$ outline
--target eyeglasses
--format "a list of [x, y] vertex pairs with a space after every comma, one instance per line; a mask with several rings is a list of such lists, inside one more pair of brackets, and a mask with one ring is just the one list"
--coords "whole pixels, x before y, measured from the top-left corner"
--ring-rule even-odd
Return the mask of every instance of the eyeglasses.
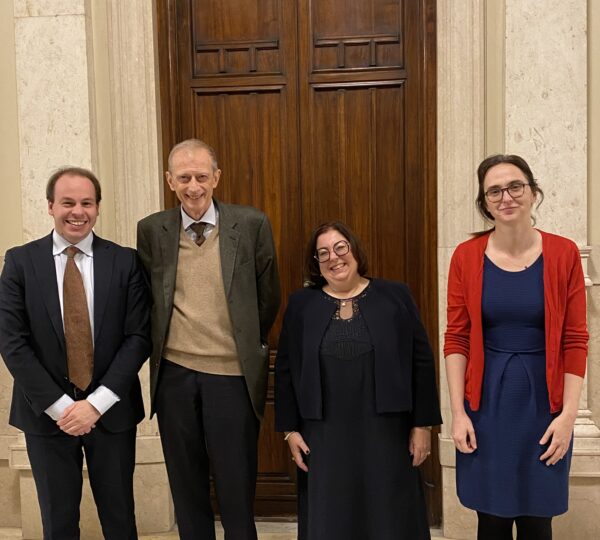
[[[333, 245], [333, 251], [336, 255], [340, 257], [349, 253], [350, 249], [350, 244], [346, 241], [342, 240]], [[314, 257], [319, 263], [323, 263], [330, 260], [330, 250], [327, 248], [321, 248], [316, 250]]]
[[504, 188], [496, 187], [491, 187], [485, 192], [485, 196], [488, 201], [493, 203], [501, 201], [505, 192], [508, 192], [511, 198], [516, 199], [521, 197], [524, 193], [525, 186], [529, 186], [529, 183], [517, 182], [512, 182], [509, 186]]

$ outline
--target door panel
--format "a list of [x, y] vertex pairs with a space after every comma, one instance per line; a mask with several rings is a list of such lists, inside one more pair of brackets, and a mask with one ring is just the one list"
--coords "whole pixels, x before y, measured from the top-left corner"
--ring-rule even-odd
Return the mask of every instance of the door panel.
[[[223, 171], [216, 195], [225, 201], [256, 206], [268, 214], [273, 227], [282, 282], [283, 299], [302, 285], [303, 250], [311, 230], [321, 222], [339, 218], [349, 224], [364, 242], [370, 263], [370, 275], [409, 282], [437, 351], [437, 287], [435, 179], [435, 0], [157, 0], [161, 100], [164, 162], [172, 145], [196, 135], [215, 147]], [[281, 434], [274, 433], [272, 356], [265, 418], [260, 435], [259, 477], [257, 487], [257, 515], [284, 518], [295, 513], [294, 467]], [[435, 443], [432, 458], [424, 468], [431, 523], [439, 523], [441, 508], [440, 472]], [[270, 336], [270, 346], [275, 349], [284, 305]], [[169, 208], [177, 202], [166, 187], [164, 204]]]
[[[392, 269], [394, 276], [398, 279], [404, 276], [403, 265], [405, 247], [404, 236], [404, 186], [400, 183], [404, 175], [403, 130], [396, 127], [403, 125], [404, 87], [398, 86], [381, 86], [314, 89], [309, 101], [311, 105], [310, 124], [307, 129], [312, 155], [310, 160], [303, 160], [302, 179], [303, 199], [313, 202], [303, 207], [304, 231], [308, 232], [318, 223], [335, 219], [349, 223], [363, 241], [370, 263], [371, 275], [384, 277], [386, 268]], [[384, 158], [393, 155], [394, 159]]]

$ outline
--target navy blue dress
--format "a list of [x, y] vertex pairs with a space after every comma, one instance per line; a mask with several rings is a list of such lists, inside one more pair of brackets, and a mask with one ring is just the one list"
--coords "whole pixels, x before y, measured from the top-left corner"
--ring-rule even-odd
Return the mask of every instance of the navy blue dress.
[[[339, 306], [331, 321], [321, 343], [320, 354], [323, 401], [323, 420], [304, 420], [301, 432], [311, 451], [306, 459], [309, 469], [307, 474], [298, 469], [298, 540], [430, 540], [430, 535], [423, 492], [418, 469], [412, 466], [408, 446], [411, 422], [408, 413], [377, 414], [375, 406], [374, 355], [370, 333], [360, 312], [361, 301], [370, 292], [368, 287], [353, 301], [353, 317], [346, 320], [339, 319]], [[327, 299], [339, 305], [339, 301], [323, 293]]]
[[485, 257], [482, 296], [482, 319], [484, 331], [485, 368], [480, 409], [474, 413], [466, 403], [466, 410], [473, 423], [478, 447], [472, 454], [456, 453], [457, 494], [463, 505], [474, 510], [502, 517], [530, 516], [549, 517], [565, 513], [568, 505], [568, 479], [572, 450], [572, 443], [567, 455], [555, 465], [549, 466], [539, 460], [548, 445], [540, 446], [539, 441], [552, 420], [546, 381], [544, 311], [543, 259], [541, 255], [535, 263], [523, 271], [513, 272], [502, 270]]

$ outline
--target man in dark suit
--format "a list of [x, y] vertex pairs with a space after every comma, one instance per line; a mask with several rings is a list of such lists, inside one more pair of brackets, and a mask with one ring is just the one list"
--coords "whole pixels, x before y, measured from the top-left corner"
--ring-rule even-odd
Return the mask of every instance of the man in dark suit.
[[190, 139], [176, 145], [170, 153], [166, 181], [181, 203], [179, 207], [151, 215], [138, 223], [138, 250], [150, 281], [153, 294], [151, 376], [152, 413], [156, 410], [180, 537], [185, 540], [215, 540], [214, 519], [210, 503], [209, 462], [213, 473], [225, 537], [232, 540], [256, 540], [253, 510], [257, 465], [257, 440], [266, 397], [268, 362], [267, 336], [281, 303], [274, 245], [269, 221], [263, 213], [253, 208], [222, 203], [212, 197], [221, 175], [213, 149], [200, 140]]
[[48, 213], [54, 218], [54, 230], [50, 235], [7, 251], [0, 281], [0, 352], [14, 379], [10, 424], [23, 430], [40, 504], [45, 539], [68, 540], [79, 538], [79, 507], [81, 498], [83, 457], [85, 453], [90, 482], [105, 538], [112, 540], [129, 540], [137, 538], [134, 511], [133, 490], [136, 426], [145, 416], [137, 372], [150, 353], [149, 316], [149, 295], [135, 251], [102, 239], [91, 232], [98, 215], [101, 193], [100, 185], [94, 174], [85, 169], [70, 167], [59, 170], [51, 176], [47, 186]]

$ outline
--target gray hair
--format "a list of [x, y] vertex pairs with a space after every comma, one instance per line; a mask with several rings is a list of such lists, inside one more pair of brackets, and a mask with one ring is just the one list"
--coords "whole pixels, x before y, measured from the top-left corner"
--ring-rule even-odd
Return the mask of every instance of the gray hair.
[[214, 173], [218, 168], [217, 158], [215, 150], [209, 145], [200, 139], [192, 138], [180, 142], [173, 147], [170, 152], [168, 158], [168, 168], [169, 172], [172, 172], [172, 164], [173, 156], [178, 152], [182, 150], [188, 150], [190, 151], [203, 149], [207, 151], [210, 157], [213, 170]]

